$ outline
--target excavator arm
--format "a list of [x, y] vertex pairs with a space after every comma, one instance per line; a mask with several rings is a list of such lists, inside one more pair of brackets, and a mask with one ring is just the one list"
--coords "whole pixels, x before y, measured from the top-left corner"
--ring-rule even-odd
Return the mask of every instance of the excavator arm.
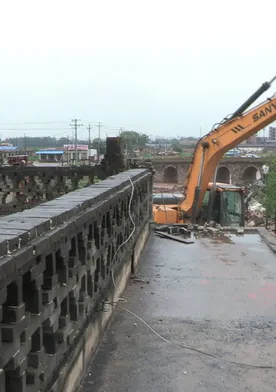
[[228, 151], [259, 131], [272, 122], [276, 120], [276, 95], [250, 110], [244, 113], [244, 110], [248, 108], [261, 94], [269, 88], [271, 84], [276, 78], [276, 77], [269, 82], [264, 83], [262, 87], [258, 90], [227, 120], [223, 122], [200, 140], [196, 146], [191, 164], [186, 178], [185, 189], [185, 198], [180, 207], [183, 218], [195, 218], [200, 207], [205, 193], [208, 187], [209, 182], [211, 182], [219, 162], [223, 155]]

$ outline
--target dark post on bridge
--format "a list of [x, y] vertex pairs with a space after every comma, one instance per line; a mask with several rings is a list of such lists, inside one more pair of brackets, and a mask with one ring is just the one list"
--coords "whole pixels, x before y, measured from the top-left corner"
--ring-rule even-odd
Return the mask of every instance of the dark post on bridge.
[[28, 210], [0, 218], [0, 333], [0, 392], [36, 392], [40, 391], [63, 392], [73, 392], [79, 384], [89, 360], [99, 341], [117, 302], [148, 238], [151, 218], [152, 176], [150, 171], [143, 169], [135, 169], [121, 173], [96, 184], [77, 190]]
[[95, 173], [100, 179], [104, 179], [108, 176], [114, 175], [126, 170], [124, 159], [124, 155], [123, 151], [120, 137], [107, 137], [106, 142], [106, 153], [100, 163], [101, 164], [94, 167]]

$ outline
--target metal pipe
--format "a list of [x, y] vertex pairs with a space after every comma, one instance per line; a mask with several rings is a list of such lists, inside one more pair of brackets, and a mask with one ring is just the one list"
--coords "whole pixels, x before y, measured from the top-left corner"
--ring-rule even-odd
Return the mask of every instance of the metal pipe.
[[231, 116], [229, 120], [231, 120], [236, 117], [241, 116], [242, 113], [254, 102], [266, 91], [270, 88], [271, 84], [276, 80], [276, 76], [275, 76], [268, 82], [263, 83], [261, 87], [244, 102]]
[[213, 207], [214, 203], [216, 190], [216, 182], [217, 176], [218, 166], [217, 164], [213, 179], [213, 184], [210, 190], [209, 200], [208, 203], [207, 212], [207, 216], [206, 218], [208, 223], [212, 218]]
[[205, 158], [205, 154], [208, 147], [207, 148], [207, 144], [204, 144], [202, 145], [203, 151], [200, 166], [200, 170], [198, 176], [197, 186], [195, 187], [194, 202], [193, 200], [192, 211], [192, 223], [196, 223], [197, 212], [197, 208], [200, 195], [201, 191], [201, 186], [200, 188], [201, 183], [203, 168]]
[[201, 161], [199, 174], [198, 177], [197, 186], [200, 186], [201, 182], [202, 175], [204, 162], [205, 158], [205, 155], [206, 149], [207, 148], [203, 147], [203, 152]]

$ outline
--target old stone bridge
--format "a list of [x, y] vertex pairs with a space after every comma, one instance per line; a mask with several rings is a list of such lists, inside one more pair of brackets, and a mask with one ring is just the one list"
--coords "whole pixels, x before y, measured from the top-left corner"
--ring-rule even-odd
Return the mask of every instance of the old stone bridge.
[[[252, 182], [255, 180], [260, 178], [261, 169], [265, 162], [265, 160], [261, 158], [225, 158], [220, 161], [217, 173], [217, 181], [220, 182], [229, 183], [239, 185]], [[157, 183], [166, 183], [183, 184], [191, 161], [190, 159], [157, 159], [152, 161], [153, 167], [155, 171], [154, 182]]]

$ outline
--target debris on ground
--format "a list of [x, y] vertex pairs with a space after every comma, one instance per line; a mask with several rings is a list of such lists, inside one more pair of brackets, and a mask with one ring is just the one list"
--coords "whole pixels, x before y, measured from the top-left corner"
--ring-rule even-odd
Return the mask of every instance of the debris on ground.
[[260, 202], [259, 202], [255, 199], [252, 198], [249, 202], [247, 212], [247, 226], [250, 227], [255, 227], [260, 226], [265, 224], [265, 209]]
[[217, 234], [219, 231], [219, 229], [214, 227], [211, 227], [207, 226], [207, 231], [212, 234]]
[[254, 227], [264, 225], [265, 222], [263, 217], [260, 217], [256, 215], [252, 215], [251, 214], [250, 219], [247, 224], [248, 227]]
[[186, 244], [190, 244], [194, 243], [194, 239], [209, 237], [218, 242], [225, 243], [234, 243], [231, 239], [228, 234], [243, 235], [245, 230], [240, 227], [232, 228], [234, 227], [223, 227], [213, 221], [209, 223], [205, 223], [204, 225], [194, 224], [172, 224], [156, 225], [154, 229], [156, 235], [160, 236], [158, 237], [174, 240]]
[[187, 244], [191, 244], [195, 241], [190, 238], [184, 238], [179, 235], [172, 235], [164, 232], [160, 232], [157, 230], [154, 232], [161, 237], [163, 238], [167, 238], [173, 240]]
[[142, 278], [135, 276], [131, 276], [130, 279], [133, 283], [145, 284], [149, 284], [150, 282], [147, 280], [143, 280]]
[[162, 238], [166, 238], [187, 244], [195, 243], [194, 242], [191, 238], [191, 230], [187, 224], [175, 224], [171, 225], [167, 224], [169, 225], [156, 226], [154, 230], [156, 234], [157, 235]]
[[254, 199], [252, 199], [249, 204], [248, 209], [251, 213], [264, 213], [265, 209], [262, 205], [261, 203]]

